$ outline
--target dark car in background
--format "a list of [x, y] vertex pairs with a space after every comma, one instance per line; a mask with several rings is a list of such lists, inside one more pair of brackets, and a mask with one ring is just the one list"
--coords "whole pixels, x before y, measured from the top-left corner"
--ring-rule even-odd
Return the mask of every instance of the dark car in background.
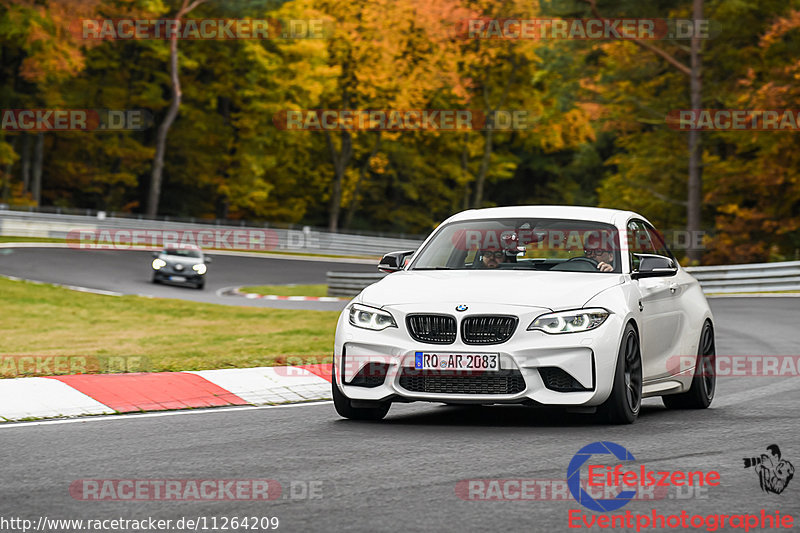
[[165, 247], [162, 251], [153, 253], [154, 258], [151, 264], [153, 273], [152, 278], [152, 283], [159, 283], [164, 282], [189, 285], [202, 290], [205, 284], [205, 276], [208, 269], [207, 264], [211, 262], [211, 258], [204, 255], [200, 248], [189, 246], [180, 247]]

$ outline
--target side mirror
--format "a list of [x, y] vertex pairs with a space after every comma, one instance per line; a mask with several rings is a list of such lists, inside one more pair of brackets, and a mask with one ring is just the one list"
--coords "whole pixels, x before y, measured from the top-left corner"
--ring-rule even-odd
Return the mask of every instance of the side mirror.
[[637, 279], [651, 277], [664, 277], [671, 276], [677, 273], [678, 269], [672, 259], [664, 256], [648, 254], [634, 254], [639, 261], [639, 269], [631, 273], [632, 279]]
[[152, 257], [157, 258], [159, 257], [160, 253], [161, 252], [152, 252]]
[[396, 251], [385, 255], [381, 260], [378, 266], [378, 270], [389, 273], [401, 270], [405, 267], [406, 261], [408, 259], [415, 253], [415, 249], [408, 251]]
[[203, 257], [205, 263], [208, 264], [213, 262], [213, 261], [212, 257], [206, 256]]

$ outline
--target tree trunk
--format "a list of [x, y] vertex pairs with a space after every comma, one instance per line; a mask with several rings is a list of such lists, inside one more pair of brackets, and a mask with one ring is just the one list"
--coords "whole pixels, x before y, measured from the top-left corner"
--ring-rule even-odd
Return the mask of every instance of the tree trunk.
[[338, 220], [341, 209], [342, 186], [345, 172], [352, 156], [352, 137], [348, 131], [342, 131], [340, 135], [341, 141], [341, 150], [337, 153], [332, 140], [330, 133], [326, 133], [326, 139], [334, 166], [334, 179], [329, 207], [329, 217], [328, 230], [335, 233], [338, 229]]
[[464, 134], [463, 140], [464, 142], [461, 153], [461, 167], [462, 175], [464, 178], [464, 187], [462, 201], [462, 210], [466, 210], [469, 208], [470, 186], [469, 180], [467, 178], [469, 173], [468, 162], [469, 155], [468, 152], [468, 142], [469, 134], [468, 132]]
[[153, 164], [146, 214], [152, 218], [157, 215], [161, 192], [165, 152], [168, 132], [178, 113], [182, 95], [178, 73], [177, 35], [173, 35], [170, 44], [170, 60], [173, 98], [167, 113], [158, 130], [156, 145], [156, 152]]
[[[7, 205], [9, 204], [10, 188], [10, 184], [12, 175], [13, 165], [13, 161], [10, 161], [6, 166], [3, 178], [2, 203]], [[14, 136], [14, 137], [11, 143], [11, 147], [12, 151], [15, 151], [17, 143], [20, 136]]]
[[483, 90], [483, 98], [487, 122], [487, 127], [485, 134], [484, 150], [478, 174], [476, 178], [475, 196], [473, 204], [473, 208], [480, 208], [483, 201], [483, 191], [493, 149], [493, 135], [495, 124], [495, 115], [496, 111], [504, 106], [508, 96], [511, 87], [515, 81], [516, 71], [518, 67], [518, 61], [516, 56], [510, 57], [510, 73], [506, 80], [500, 100], [494, 108], [490, 105], [488, 86], [484, 83]]
[[[702, 190], [702, 152], [701, 135], [699, 131], [691, 130], [688, 135], [689, 151], [689, 167], [687, 215], [687, 230], [693, 243], [694, 236], [699, 234], [701, 227]], [[699, 110], [702, 106], [702, 75], [701, 52], [700, 48], [701, 42], [696, 31], [691, 41], [690, 101], [692, 110]], [[693, 17], [695, 21], [702, 19], [703, 13], [703, 0], [693, 0]], [[687, 255], [692, 262], [700, 261], [702, 257], [702, 250], [689, 248]]]
[[358, 197], [360, 185], [365, 181], [371, 159], [375, 156], [379, 149], [381, 141], [381, 132], [377, 131], [375, 134], [375, 142], [371, 151], [364, 162], [359, 169], [359, 175], [354, 187], [354, 189], [350, 204], [346, 213], [343, 227], [348, 230], [351, 227], [354, 216], [358, 206]]
[[[165, 152], [168, 132], [179, 111], [182, 96], [178, 68], [178, 46], [177, 35], [173, 33], [170, 39], [170, 70], [173, 98], [167, 113], [157, 132], [156, 148], [151, 177], [146, 214], [151, 217], [155, 217], [158, 212], [162, 183]], [[176, 15], [174, 20], [180, 21], [184, 16], [207, 0], [196, 0], [190, 5], [188, 0], [183, 0], [181, 7]]]
[[23, 133], [22, 137], [21, 166], [21, 175], [23, 187], [21, 192], [24, 194], [30, 190], [30, 179], [31, 175], [30, 171], [31, 153], [31, 144], [32, 136]]
[[32, 179], [31, 188], [32, 198], [36, 206], [40, 206], [41, 204], [42, 175], [43, 165], [44, 139], [44, 133], [41, 132], [37, 134], [35, 142], [32, 169]]
[[474, 208], [480, 208], [483, 200], [483, 193], [484, 185], [489, 166], [492, 153], [492, 143], [493, 129], [487, 129], [485, 133], [484, 151], [476, 180], [475, 195], [473, 205]]

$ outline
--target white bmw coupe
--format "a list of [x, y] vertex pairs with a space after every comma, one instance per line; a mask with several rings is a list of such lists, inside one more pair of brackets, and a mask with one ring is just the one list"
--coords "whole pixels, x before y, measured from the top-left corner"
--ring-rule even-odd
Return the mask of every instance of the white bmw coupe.
[[392, 402], [424, 401], [451, 404], [516, 404], [565, 407], [573, 411], [601, 414], [610, 423], [633, 423], [637, 418], [643, 397], [661, 396], [667, 408], [707, 408], [715, 392], [715, 347], [713, 317], [698, 282], [679, 265], [659, 234], [645, 218], [633, 212], [585, 207], [523, 206], [464, 211], [445, 220], [417, 250], [386, 254], [377, 268], [391, 274], [365, 289], [346, 306], [339, 319], [335, 339], [332, 391], [336, 411], [345, 418], [375, 420], [385, 417]]

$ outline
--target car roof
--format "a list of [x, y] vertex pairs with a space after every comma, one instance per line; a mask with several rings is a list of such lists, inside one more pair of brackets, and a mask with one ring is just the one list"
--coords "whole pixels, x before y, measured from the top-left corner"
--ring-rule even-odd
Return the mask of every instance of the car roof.
[[528, 205], [524, 206], [515, 206], [474, 209], [461, 212], [450, 217], [447, 222], [482, 219], [487, 218], [551, 218], [594, 221], [613, 224], [622, 217], [626, 219], [632, 216], [644, 219], [641, 215], [633, 212], [614, 209], [580, 206], [542, 205]]
[[177, 244], [173, 245], [165, 246], [163, 250], [190, 250], [201, 251], [201, 248], [195, 245], [189, 244]]

